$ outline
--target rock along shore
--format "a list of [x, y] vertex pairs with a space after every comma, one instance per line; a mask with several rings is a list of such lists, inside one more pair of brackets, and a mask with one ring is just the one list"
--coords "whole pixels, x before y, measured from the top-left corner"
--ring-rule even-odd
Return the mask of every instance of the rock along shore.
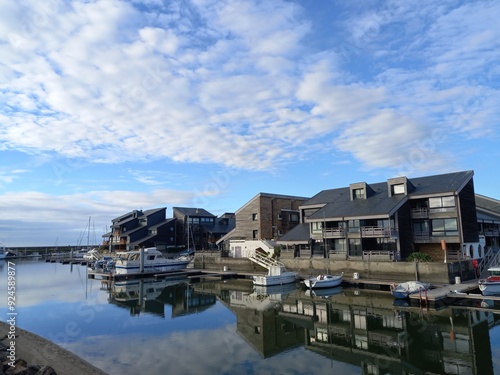
[[[74, 354], [60, 347], [52, 342], [37, 335], [15, 326], [15, 340], [12, 339], [10, 333], [11, 326], [0, 320], [0, 358], [2, 365], [0, 369], [0, 374], [45, 375], [105, 375], [107, 374]], [[12, 351], [9, 350], [12, 340], [15, 344], [15, 356], [14, 367], [12, 367]]]

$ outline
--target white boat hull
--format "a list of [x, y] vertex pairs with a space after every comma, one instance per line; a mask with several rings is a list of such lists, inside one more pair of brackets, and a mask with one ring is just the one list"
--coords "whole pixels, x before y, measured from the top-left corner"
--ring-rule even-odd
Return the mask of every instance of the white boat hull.
[[339, 286], [342, 282], [343, 276], [338, 276], [324, 275], [326, 276], [319, 275], [321, 276], [311, 278], [304, 280], [304, 284], [305, 284], [307, 288], [317, 289], [320, 288], [331, 288]]
[[398, 299], [404, 299], [409, 297], [409, 295], [417, 293], [424, 292], [430, 288], [430, 284], [417, 281], [409, 281], [407, 282], [401, 283], [394, 287], [391, 287], [391, 292], [394, 297]]
[[[145, 264], [143, 268], [145, 272], [162, 272], [178, 270], [185, 269], [190, 262], [190, 260], [185, 260], [181, 261], [173, 261], [168, 263], [162, 264], [155, 264], [149, 265]], [[134, 265], [121, 265], [115, 264], [115, 274], [133, 274], [140, 273], [140, 264]]]
[[277, 285], [287, 284], [292, 283], [296, 281], [297, 275], [295, 272], [283, 272], [279, 275], [273, 275], [253, 276], [253, 284], [256, 285], [268, 286]]

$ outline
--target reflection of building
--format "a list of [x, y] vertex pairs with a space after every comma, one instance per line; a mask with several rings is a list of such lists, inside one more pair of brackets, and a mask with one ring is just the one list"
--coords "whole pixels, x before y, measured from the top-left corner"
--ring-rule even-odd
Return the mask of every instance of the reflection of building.
[[171, 280], [141, 279], [116, 282], [112, 284], [110, 292], [109, 302], [121, 307], [129, 308], [131, 315], [136, 315], [142, 312], [150, 313], [165, 317], [165, 304], [173, 306], [171, 316], [175, 317], [199, 312], [215, 305], [216, 297], [212, 294], [196, 292], [184, 279]]
[[350, 363], [356, 365], [361, 363], [363, 374], [405, 374], [409, 373], [466, 374], [493, 374], [493, 369], [489, 333], [489, 325], [493, 323], [493, 313], [450, 308], [439, 312], [428, 312], [423, 316], [421, 311], [397, 311], [393, 305], [394, 299], [377, 294], [373, 299], [346, 294], [336, 295], [327, 299], [313, 299], [297, 294], [291, 295], [282, 305], [282, 316], [292, 322], [302, 325], [305, 333], [305, 344], [306, 348], [338, 361]]
[[251, 293], [238, 291], [230, 291], [224, 295], [223, 301], [227, 306], [237, 317], [237, 331], [262, 357], [266, 358], [277, 354], [285, 350], [303, 345], [304, 339], [304, 331], [299, 327], [280, 316], [280, 301], [293, 290], [288, 286], [279, 287], [271, 289], [262, 288]]

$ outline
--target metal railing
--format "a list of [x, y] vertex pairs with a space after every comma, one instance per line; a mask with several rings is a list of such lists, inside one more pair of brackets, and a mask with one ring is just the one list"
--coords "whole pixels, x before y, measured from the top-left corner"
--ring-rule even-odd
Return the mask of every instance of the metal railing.
[[365, 226], [361, 228], [361, 236], [364, 237], [397, 237], [398, 235], [398, 230], [394, 228], [388, 227], [369, 226]]
[[427, 208], [413, 208], [411, 211], [411, 218], [416, 219], [425, 219], [429, 217], [429, 209]]

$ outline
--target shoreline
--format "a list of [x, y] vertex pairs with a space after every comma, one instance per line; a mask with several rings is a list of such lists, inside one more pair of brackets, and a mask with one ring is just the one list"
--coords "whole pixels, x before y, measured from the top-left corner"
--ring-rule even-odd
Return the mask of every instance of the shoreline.
[[[27, 366], [37, 365], [42, 367], [49, 366], [54, 369], [57, 375], [72, 375], [76, 374], [89, 375], [107, 375], [107, 373], [94, 366], [85, 360], [45, 338], [15, 326], [15, 356], [16, 362], [23, 360], [27, 362]], [[0, 340], [8, 349], [11, 341], [7, 336], [11, 326], [4, 321], [0, 321]]]

